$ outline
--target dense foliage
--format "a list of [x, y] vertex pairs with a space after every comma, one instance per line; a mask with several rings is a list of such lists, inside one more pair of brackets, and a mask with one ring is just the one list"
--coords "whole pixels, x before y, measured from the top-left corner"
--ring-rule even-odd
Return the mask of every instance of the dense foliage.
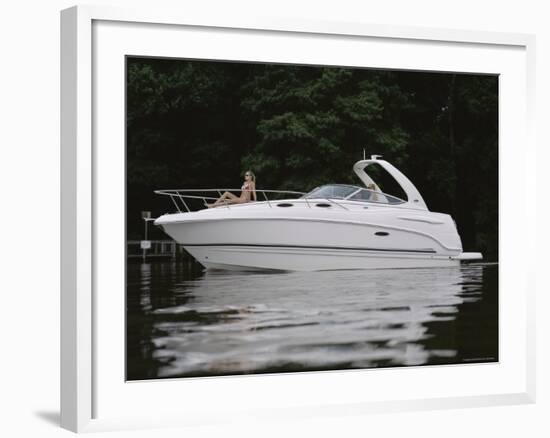
[[488, 259], [496, 260], [498, 251], [498, 78], [494, 76], [283, 65], [129, 58], [127, 64], [127, 219], [129, 238], [140, 238], [142, 234], [141, 210], [152, 210], [155, 216], [169, 209], [169, 200], [153, 194], [154, 189], [175, 188], [240, 187], [244, 170], [251, 168], [258, 177], [257, 188], [307, 190], [324, 183], [359, 183], [350, 168], [364, 153], [382, 155], [405, 173], [419, 189], [431, 210], [449, 213], [455, 218], [466, 250], [483, 251]]

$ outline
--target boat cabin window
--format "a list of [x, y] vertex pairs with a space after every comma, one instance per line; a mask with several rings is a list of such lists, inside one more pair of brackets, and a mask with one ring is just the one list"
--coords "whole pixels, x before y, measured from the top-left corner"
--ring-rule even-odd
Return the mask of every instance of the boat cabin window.
[[373, 202], [377, 203], [392, 204], [392, 205], [404, 203], [405, 201], [401, 199], [385, 193], [375, 191], [375, 190], [361, 189], [351, 196], [347, 198], [348, 200], [359, 201]]

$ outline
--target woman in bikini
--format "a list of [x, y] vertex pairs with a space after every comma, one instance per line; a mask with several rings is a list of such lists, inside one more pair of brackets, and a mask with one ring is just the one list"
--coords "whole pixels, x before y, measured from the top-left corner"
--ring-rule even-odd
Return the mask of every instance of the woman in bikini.
[[251, 170], [246, 171], [244, 176], [245, 180], [241, 188], [241, 193], [239, 197], [231, 193], [226, 191], [219, 199], [212, 204], [207, 204], [208, 208], [216, 207], [220, 205], [246, 203], [252, 200], [257, 201], [255, 186], [255, 175]]

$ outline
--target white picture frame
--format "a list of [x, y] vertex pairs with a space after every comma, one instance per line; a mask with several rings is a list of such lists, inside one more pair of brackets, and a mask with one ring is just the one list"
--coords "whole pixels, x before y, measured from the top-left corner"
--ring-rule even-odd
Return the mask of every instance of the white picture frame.
[[[535, 169], [528, 169], [525, 157], [536, 155], [533, 135], [534, 105], [534, 39], [531, 35], [383, 26], [360, 23], [319, 22], [289, 17], [284, 19], [245, 17], [230, 20], [216, 15], [198, 16], [191, 11], [132, 10], [104, 7], [80, 6], [62, 11], [61, 16], [61, 240], [61, 426], [75, 432], [230, 422], [238, 418], [291, 418], [426, 409], [532, 403], [535, 398], [534, 289], [531, 268], [524, 256], [535, 242], [535, 215], [528, 216], [525, 209], [512, 209], [510, 199], [536, 205]], [[503, 287], [500, 309], [500, 363], [438, 367], [415, 367], [410, 371], [397, 369], [325, 373], [305, 373], [280, 376], [257, 376], [128, 383], [120, 380], [120, 363], [124, 362], [123, 335], [123, 288], [118, 299], [101, 295], [106, 281], [116, 284], [121, 264], [113, 263], [114, 275], [104, 269], [105, 241], [121, 243], [122, 222], [107, 232], [105, 212], [120, 200], [120, 159], [105, 161], [105, 154], [97, 151], [105, 141], [113, 140], [116, 149], [124, 121], [119, 106], [124, 82], [120, 74], [121, 54], [139, 55], [180, 56], [170, 43], [181, 29], [184, 39], [196, 31], [204, 38], [189, 55], [233, 59], [272, 60], [279, 55], [292, 62], [303, 59], [299, 51], [292, 53], [288, 40], [306, 45], [314, 40], [328, 50], [311, 51], [313, 57], [302, 61], [311, 64], [331, 55], [334, 63], [346, 62], [335, 48], [357, 43], [373, 47], [371, 66], [413, 69], [470, 71], [500, 74], [504, 82], [501, 95], [500, 193], [501, 205], [500, 237], [502, 241], [500, 283]], [[234, 393], [237, 387], [243, 398], [234, 400], [230, 410], [227, 398], [211, 404], [197, 397], [192, 407], [170, 404], [170, 388], [184, 385], [187, 393]], [[251, 41], [250, 46], [209, 47], [207, 43], [225, 32], [237, 41]], [[412, 384], [430, 379], [447, 382], [450, 377], [458, 381], [454, 388], [434, 384], [431, 390]], [[147, 400], [164, 398], [167, 402], [145, 407], [148, 417], [131, 400]], [[285, 399], [284, 389], [299, 385], [304, 395], [291, 402]], [[101, 89], [118, 102], [108, 116]], [[509, 232], [519, 220], [527, 226], [520, 237]], [[367, 384], [373, 391], [370, 396], [350, 390]], [[395, 390], [384, 392], [384, 381], [395, 381]], [[480, 384], [476, 392], [465, 383], [472, 379]], [[287, 44], [283, 54], [277, 54], [277, 45]], [[384, 44], [384, 51], [375, 48], [377, 44]], [[104, 360], [111, 355], [116, 356], [112, 362]], [[126, 53], [130, 40], [135, 45]], [[406, 56], [415, 49], [418, 56]], [[398, 65], [394, 53], [401, 53]], [[516, 291], [516, 295], [507, 292], [507, 287]], [[504, 268], [514, 265], [514, 273]], [[247, 399], [254, 400], [254, 405], [247, 405]], [[170, 40], [162, 41], [171, 31]]]

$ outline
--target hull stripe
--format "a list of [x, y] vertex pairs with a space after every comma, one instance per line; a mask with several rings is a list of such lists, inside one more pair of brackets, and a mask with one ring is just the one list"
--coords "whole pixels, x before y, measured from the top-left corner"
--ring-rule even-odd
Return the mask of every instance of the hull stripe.
[[273, 248], [286, 248], [309, 249], [334, 250], [343, 250], [366, 251], [392, 252], [409, 253], [417, 253], [436, 254], [435, 249], [400, 249], [378, 248], [356, 247], [325, 246], [290, 245], [279, 244], [275, 245], [267, 244], [240, 244], [222, 243], [200, 244], [195, 244], [181, 243], [182, 246], [187, 247], [250, 247]]

